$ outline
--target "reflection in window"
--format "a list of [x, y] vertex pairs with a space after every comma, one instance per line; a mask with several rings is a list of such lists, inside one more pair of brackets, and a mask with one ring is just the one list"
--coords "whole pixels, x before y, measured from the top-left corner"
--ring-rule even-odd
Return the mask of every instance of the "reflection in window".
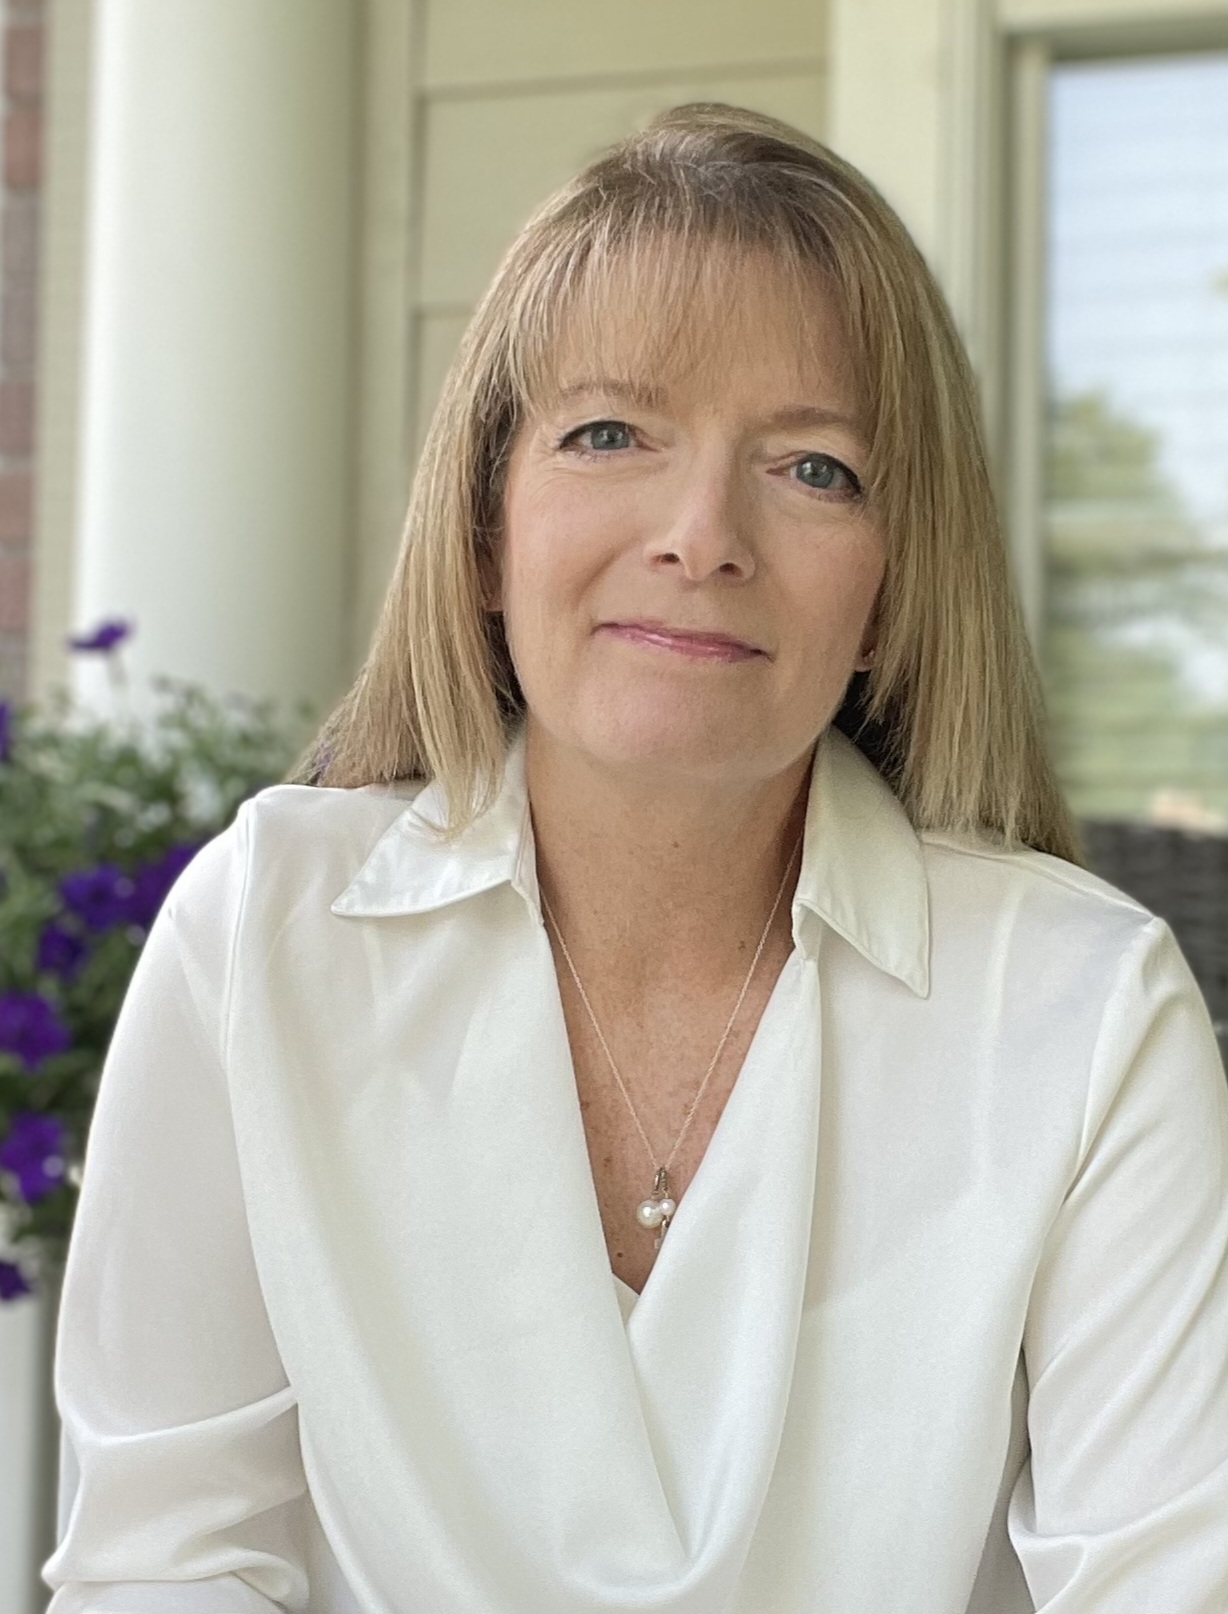
[[1050, 78], [1047, 361], [1048, 417], [1045, 501], [1046, 621], [1043, 657], [1055, 757], [1070, 804], [1082, 818], [1143, 820], [1228, 831], [1228, 52], [1056, 65]]

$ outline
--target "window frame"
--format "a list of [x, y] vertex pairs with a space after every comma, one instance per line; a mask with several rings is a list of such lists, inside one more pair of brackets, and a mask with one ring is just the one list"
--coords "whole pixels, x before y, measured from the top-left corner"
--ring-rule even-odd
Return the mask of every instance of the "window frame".
[[1040, 655], [1045, 624], [1044, 455], [1044, 360], [1048, 289], [1045, 277], [1047, 249], [1047, 98], [1049, 69], [1058, 62], [1228, 49], [1228, 0], [1035, 0], [998, 0], [997, 20], [1005, 93], [999, 106], [1002, 190], [1006, 203], [998, 225], [1006, 270], [1001, 277], [998, 337], [1002, 359], [999, 439], [1003, 509], [1022, 606], [1034, 648]]

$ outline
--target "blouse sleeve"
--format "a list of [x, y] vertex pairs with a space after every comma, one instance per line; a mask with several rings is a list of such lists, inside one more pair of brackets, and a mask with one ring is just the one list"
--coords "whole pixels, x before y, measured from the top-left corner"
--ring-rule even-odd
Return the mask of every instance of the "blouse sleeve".
[[1206, 1004], [1168, 924], [1155, 917], [1140, 930], [1124, 959], [1101, 1025], [1091, 1075], [1078, 1168], [1051, 1226], [1032, 1291], [1024, 1335], [1031, 1454], [1012, 1493], [1007, 1525], [1038, 1610], [1048, 1614], [1223, 1614], [1228, 1608], [1228, 1087]]
[[110, 1041], [86, 1148], [80, 1196], [65, 1270], [56, 1342], [55, 1391], [62, 1424], [61, 1538], [41, 1574], [54, 1593], [47, 1614], [260, 1614], [307, 1608], [302, 1509], [307, 1487], [298, 1442], [297, 1409], [267, 1318], [248, 1233], [225, 1074], [228, 979], [246, 877], [246, 807], [232, 826], [200, 850], [176, 883], [146, 938]]

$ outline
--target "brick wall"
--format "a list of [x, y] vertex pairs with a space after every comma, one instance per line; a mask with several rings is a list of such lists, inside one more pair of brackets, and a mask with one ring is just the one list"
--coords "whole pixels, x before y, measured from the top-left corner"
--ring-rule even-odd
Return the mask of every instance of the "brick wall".
[[0, 26], [3, 30], [0, 108], [0, 397], [0, 694], [20, 697], [26, 693], [31, 590], [34, 496], [34, 435], [38, 308], [45, 0], [0, 0]]

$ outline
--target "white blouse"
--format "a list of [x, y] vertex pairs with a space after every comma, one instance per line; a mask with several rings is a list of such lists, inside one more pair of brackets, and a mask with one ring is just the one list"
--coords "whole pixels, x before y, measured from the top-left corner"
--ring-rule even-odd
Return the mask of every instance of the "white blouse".
[[64, 1427], [60, 1545], [43, 1567], [53, 1614], [1016, 1614], [1224, 1614], [1228, 1607], [1228, 1090], [1205, 1003], [1167, 924], [1103, 881], [1053, 856], [948, 833], [915, 833], [883, 778], [840, 731], [829, 727], [816, 750], [789, 956], [711, 1141], [639, 1297], [613, 1277], [604, 1240], [548, 937], [540, 913], [520, 734], [496, 805], [450, 848], [427, 836], [438, 787], [267, 788], [188, 865], [146, 941], [105, 1062], [63, 1290], [54, 1381]]

